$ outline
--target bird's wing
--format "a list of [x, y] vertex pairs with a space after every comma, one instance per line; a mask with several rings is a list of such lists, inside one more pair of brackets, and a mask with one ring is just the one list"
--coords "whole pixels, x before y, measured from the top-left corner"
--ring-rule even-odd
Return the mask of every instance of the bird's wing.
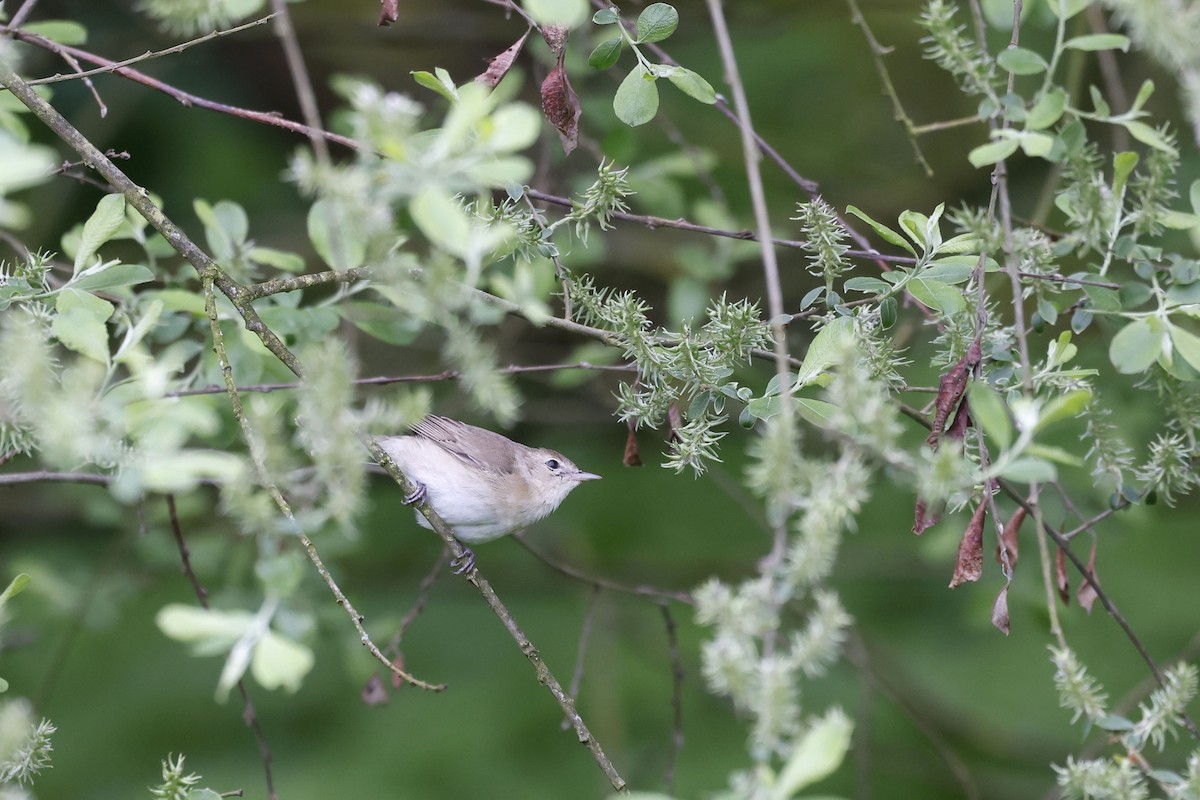
[[500, 473], [511, 473], [514, 469], [513, 457], [514, 443], [500, 434], [442, 416], [430, 415], [413, 426], [413, 433], [436, 444], [449, 453], [469, 464], [490, 471]]

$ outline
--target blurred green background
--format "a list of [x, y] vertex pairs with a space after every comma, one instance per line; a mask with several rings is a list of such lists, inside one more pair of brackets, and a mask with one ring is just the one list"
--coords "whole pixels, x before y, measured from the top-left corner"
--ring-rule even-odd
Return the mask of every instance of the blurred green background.
[[[1045, 604], [1034, 542], [1027, 535], [1010, 598], [1012, 635], [1004, 638], [988, 620], [1002, 578], [989, 561], [981, 584], [946, 590], [965, 518], [949, 518], [918, 540], [910, 534], [912, 492], [884, 472], [839, 561], [833, 581], [857, 624], [847, 660], [804, 689], [803, 706], [814, 713], [839, 703], [856, 719], [855, 747], [840, 771], [818, 789], [855, 798], [1035, 798], [1051, 792], [1051, 768], [1087, 744], [1054, 693]], [[37, 797], [100, 800], [144, 796], [168, 753], [183, 753], [208, 786], [265, 798], [258, 753], [235, 698], [220, 706], [211, 699], [222, 661], [196, 658], [160, 634], [152, 618], [165, 602], [193, 603], [159, 497], [138, 508], [119, 507], [99, 487], [40, 485], [0, 488], [0, 584], [24, 570], [35, 583], [11, 605], [0, 666], [12, 694], [27, 696], [57, 725], [54, 765], [35, 785]], [[604, 797], [608, 786], [517, 649], [469, 585], [444, 575], [404, 642], [407, 669], [451, 687], [440, 695], [404, 688], [382, 707], [366, 707], [359, 692], [376, 667], [313, 573], [313, 606], [320, 618], [316, 667], [295, 696], [252, 689], [281, 797]], [[658, 468], [661, 434], [640, 435], [645, 468], [621, 467], [626, 431], [610, 417], [615, 377], [600, 374], [576, 389], [537, 376], [522, 380], [526, 419], [512, 438], [557, 449], [605, 480], [579, 488], [555, 515], [527, 534], [532, 545], [584, 571], [624, 583], [688, 591], [713, 574], [731, 582], [750, 575], [770, 544], [754, 503], [739, 487], [747, 436], [733, 425], [716, 470], [699, 479]], [[928, 210], [940, 200], [979, 202], [990, 188], [986, 173], [969, 168], [964, 154], [983, 139], [978, 126], [951, 130], [920, 141], [937, 174], [925, 178], [880, 89], [866, 44], [841, 2], [743, 2], [729, 4], [730, 23], [757, 128], [837, 208], [852, 203], [887, 221], [903, 208]], [[546, 568], [512, 540], [479, 546], [479, 564], [561, 681], [568, 682], [589, 606], [593, 620], [578, 704], [585, 719], [632, 787], [663, 791], [672, 749], [671, 661], [662, 613], [644, 598], [594, 590]], [[53, 102], [100, 147], [129, 151], [128, 174], [164, 198], [166, 213], [197, 234], [192, 199], [232, 199], [247, 208], [258, 243], [310, 254], [304, 231], [305, 203], [281, 177], [301, 137], [194, 108], [117, 77], [95, 79], [110, 113], [101, 119], [89, 94], [75, 82], [57, 85]], [[402, 3], [397, 25], [377, 28], [377, 4], [309, 0], [290, 6], [326, 119], [337, 107], [326, 83], [332, 74], [362, 74], [438, 109], [440, 101], [411, 82], [409, 71], [442, 66], [465, 82], [524, 30], [493, 4], [467, 1]], [[1161, 507], [1124, 512], [1100, 525], [1099, 576], [1151, 653], [1164, 662], [1193, 651], [1197, 633], [1195, 501], [1172, 513]], [[358, 539], [317, 542], [375, 639], [389, 640], [440, 550], [438, 539], [417, 526], [391, 483], [379, 477]], [[264, 26], [141, 66], [151, 75], [207, 98], [300, 118], [278, 44]], [[703, 633], [677, 603], [685, 741], [675, 773], [679, 798], [707, 797], [747, 762], [744, 726], [727, 704], [703, 692], [697, 652]], [[651, 299], [663, 324], [673, 324], [671, 286], [697, 275], [679, 254], [709, 244], [692, 235], [622, 226], [617, 234], [568, 255], [600, 273], [607, 284], [637, 288]], [[915, 5], [877, 2], [862, 7], [878, 38], [897, 49], [887, 62], [908, 112], [920, 123], [973, 112], [936, 68], [920, 59]], [[218, 606], [253, 597], [253, 545], [217, 514], [215, 496], [202, 492], [178, 500], [198, 576], [209, 586], [237, 586], [213, 597]], [[619, 161], [641, 163], [675, 150], [670, 129], [652, 124], [633, 133], [615, 123], [609, 103], [615, 79], [586, 73], [590, 31], [572, 39], [569, 70], [584, 100], [583, 136]], [[744, 227], [748, 204], [736, 131], [712, 110], [665, 91], [661, 116], [713, 155], [713, 175]], [[1148, 670], [1102, 609], [1089, 618], [1074, 604], [1061, 612], [1070, 642], [1116, 699], [1141, 684]], [[89, 27], [89, 49], [115, 59], [174, 43], [124, 3], [43, 3], [34, 18], [72, 17]], [[37, 218], [24, 240], [48, 247], [95, 206], [95, 188], [62, 179], [27, 194]], [[682, 24], [666, 49], [724, 91], [703, 2], [678, 2]], [[507, 361], [544, 364], [567, 358], [581, 342], [508, 319], [496, 335]], [[633, 210], [667, 217], [692, 213], [708, 187], [695, 177], [646, 182]], [[568, 194], [593, 168], [587, 146], [564, 162], [549, 130], [537, 150], [539, 189]], [[439, 372], [434, 341], [401, 350], [363, 347], [363, 374]], [[700, 282], [725, 280], [732, 295], [761, 296], [761, 269], [747, 257], [730, 276], [700, 276]], [[783, 221], [803, 195], [769, 165], [765, 171], [774, 217]], [[788, 307], [815, 285], [795, 252], [781, 253]], [[1131, 396], [1119, 422], [1136, 439], [1155, 429], [1155, 408]], [[440, 385], [437, 409], [452, 416], [471, 414], [452, 385]], [[1028, 206], [1041, 187], [1016, 164], [1014, 194]], [[524, 94], [534, 100], [545, 62], [526, 59]], [[1107, 502], [1077, 476], [1070, 488], [1095, 512]], [[1170, 113], [1174, 88], [1160, 75], [1152, 111]], [[1154, 70], [1131, 57], [1125, 65], [1130, 87]], [[44, 56], [28, 56], [30, 75], [63, 70]], [[1078, 451], [1078, 430], [1069, 430], [1060, 444]], [[1031, 22], [1028, 40], [1047, 35]], [[1185, 183], [1198, 170], [1185, 159]]]

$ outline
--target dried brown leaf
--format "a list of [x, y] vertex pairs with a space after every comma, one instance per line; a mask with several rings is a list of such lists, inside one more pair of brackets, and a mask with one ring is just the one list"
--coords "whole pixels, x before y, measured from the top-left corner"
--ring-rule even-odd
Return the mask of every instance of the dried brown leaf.
[[529, 34], [528, 29], [514, 44], [495, 57], [491, 59], [487, 70], [475, 78], [475, 82], [483, 84], [491, 88], [495, 88], [505, 76], [521, 51]]
[[982, 543], [987, 501], [986, 497], [981, 499], [964, 532], [960, 545], [955, 570], [949, 588], [955, 588], [965, 582], [977, 581], [982, 575]]
[[398, 20], [398, 0], [381, 0], [381, 4], [380, 17], [378, 23], [379, 26], [384, 27], [389, 26]]
[[939, 382], [939, 387], [935, 402], [935, 413], [930, 434], [926, 440], [927, 445], [936, 449], [952, 412], [956, 412], [962, 402], [971, 373], [981, 360], [980, 338], [977, 336], [964, 356], [952, 367], [943, 374]]
[[921, 535], [924, 531], [937, 524], [941, 518], [941, 512], [940, 507], [932, 511], [928, 508], [926, 503], [922, 498], [918, 497], [915, 504], [914, 521], [912, 529], [914, 534]]
[[961, 442], [965, 437], [967, 430], [971, 424], [969, 401], [968, 397], [963, 397], [957, 409], [954, 417], [949, 427], [945, 433], [945, 437], [955, 441]]
[[999, 593], [993, 606], [991, 618], [992, 624], [1003, 633], [1007, 636], [1010, 632], [1010, 621], [1007, 596], [1009, 586], [1006, 584]]
[[361, 699], [364, 704], [368, 706], [373, 707], [386, 704], [389, 698], [388, 693], [384, 684], [380, 679], [378, 674], [374, 673], [363, 687], [361, 691]]
[[562, 59], [569, 34], [569, 28], [565, 26], [553, 25], [546, 25], [541, 28], [541, 32], [543, 37], [550, 49], [552, 54], [557, 60], [561, 64]]
[[[406, 681], [398, 674], [392, 671], [391, 676], [392, 687], [398, 690], [404, 687]], [[404, 671], [405, 667], [405, 662], [402, 654], [399, 654], [393, 659], [392, 664], [397, 670]]]
[[676, 404], [672, 404], [668, 410], [668, 432], [667, 441], [673, 443], [678, 442], [679, 438], [676, 431], [683, 426], [682, 414]]
[[623, 459], [624, 466], [631, 467], [643, 465], [635, 432], [636, 428], [635, 422], [631, 419], [627, 421], [628, 434]]
[[1060, 598], [1064, 604], [1069, 606], [1070, 600], [1070, 585], [1066, 570], [1065, 559], [1065, 555], [1063, 550], [1060, 546], [1056, 551], [1055, 564], [1055, 577], [1056, 585]]
[[1090, 552], [1086, 573], [1086, 578], [1080, 585], [1076, 593], [1076, 597], [1082, 608], [1090, 615], [1098, 594], [1095, 587], [1099, 585], [1095, 569], [1095, 561], [1097, 549], [1095, 540], [1093, 541]]
[[570, 83], [562, 63], [561, 53], [558, 62], [546, 77], [541, 86], [542, 109], [545, 117], [557, 131], [565, 154], [569, 155], [576, 147], [578, 143], [579, 129], [578, 124], [581, 113], [581, 104]]
[[1019, 531], [1027, 514], [1025, 506], [1019, 506], [1004, 527], [996, 553], [997, 562], [1004, 566], [1006, 557], [1009, 569], [1014, 569], [1018, 560], [1018, 537]]

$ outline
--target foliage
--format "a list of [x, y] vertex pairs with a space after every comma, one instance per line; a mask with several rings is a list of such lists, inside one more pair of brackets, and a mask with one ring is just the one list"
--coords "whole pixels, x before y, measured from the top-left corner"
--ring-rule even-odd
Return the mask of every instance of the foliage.
[[[1169, 739], [1196, 733], [1185, 711], [1197, 692], [1197, 670], [1185, 662], [1161, 672], [1137, 720], [1109, 711], [1108, 695], [1069, 646], [1052, 597], [1069, 597], [1068, 557], [1077, 568], [1080, 605], [1106, 600], [1095, 571], [1102, 520], [1141, 505], [1182, 503], [1195, 486], [1200, 424], [1200, 264], [1191, 247], [1200, 228], [1200, 181], [1178, 187], [1186, 148], [1170, 123], [1155, 123], [1149, 79], [1123, 109], [1110, 88], [1074, 86], [1085, 60], [1145, 46], [1195, 95], [1195, 37], [1171, 36], [1159, 7], [1112, 3], [1130, 33], [1076, 33], [1086, 2], [1058, 0], [1011, 33], [1007, 48], [988, 41], [987, 23], [942, 0], [929, 0], [918, 17], [925, 53], [974, 105], [975, 137], [963, 160], [992, 174], [986, 203], [941, 201], [886, 214], [809, 194], [795, 203], [804, 270], [781, 271], [772, 257], [762, 258], [763, 295], [734, 272], [745, 251], [715, 242], [666, 257], [668, 313], [597, 262], [615, 249], [617, 219], [746, 239], [722, 191], [689, 201], [680, 184], [715, 182], [702, 150], [652, 157], [632, 146], [619, 158], [600, 146], [587, 170], [553, 162], [554, 182], [584, 187], [569, 199], [547, 195], [547, 168], [532, 149], [553, 128], [569, 153], [580, 137], [572, 70], [590, 98], [608, 95], [566, 57], [566, 29], [597, 38], [587, 62], [597, 72], [615, 66], [627, 49], [636, 60], [612, 98], [616, 122], [634, 128], [659, 119], [659, 77], [701, 103], [729, 109], [704, 77], [664, 56], [659, 46], [682, 27], [675, 7], [651, 3], [629, 25], [615, 6], [599, 9], [581, 31], [583, 3], [542, 1], [519, 8], [531, 29], [478, 79], [461, 81], [444, 67], [413, 71], [410, 94], [361, 78], [336, 77], [337, 127], [349, 154], [330, 157], [325, 131], [292, 154], [285, 179], [305, 204], [305, 241], [287, 250], [258, 243], [267, 224], [234, 199], [191, 198], [203, 248], [168, 220], [162, 199], [120, 178], [108, 156], [82, 147], [5, 62], [6, 99], [0, 110], [0, 223], [15, 236], [35, 215], [7, 195], [49, 182], [56, 154], [31, 139], [28, 106], [112, 184], [78, 220], [0, 268], [0, 461], [104, 484], [115, 502], [133, 506], [167, 493], [184, 572], [194, 577], [173, 499], [215, 490], [220, 514], [251, 546], [246, 579], [208, 604], [166, 604], [154, 616], [160, 632], [202, 656], [224, 657], [215, 692], [221, 702], [249, 676], [262, 689], [297, 692], [323, 658], [318, 631], [326, 625], [315, 573], [349, 614], [358, 637], [398, 680], [436, 689], [404, 672], [399, 631], [385, 656], [317, 552], [353, 553], [368, 503], [363, 443], [413, 424], [434, 406], [429, 389], [359, 392], [361, 365], [429, 350], [472, 408], [506, 428], [520, 419], [526, 402], [515, 376], [524, 366], [572, 377], [561, 364], [517, 365], [512, 331], [556, 330], [590, 341], [579, 367], [607, 363], [631, 374], [613, 387], [584, 376], [630, 431], [625, 463], [638, 463], [637, 431], [666, 428], [665, 468], [704, 476], [732, 440], [750, 455], [741, 483], [760, 504], [773, 545], [749, 576], [723, 569], [694, 592], [702, 680], [746, 722], [748, 764], [732, 772], [722, 798], [788, 800], [838, 771], [856, 727], [839, 707], [810, 708], [806, 684], [825, 679], [841, 657], [853, 620], [833, 584], [845, 536], [886, 479], [914, 497], [914, 534], [959, 510], [970, 509], [949, 585], [981, 581], [990, 515], [1000, 575], [989, 621], [1006, 635], [1022, 523], [1037, 537], [1060, 701], [1076, 721], [1118, 735], [1123, 752], [1108, 758], [1069, 757], [1053, 770], [1067, 798], [1200, 794], [1200, 750], [1176, 770], [1147, 767]], [[51, 725], [18, 700], [1, 709], [0, 783], [26, 783], [49, 763]], [[256, 14], [262, 2], [145, 2], [139, 7], [167, 31], [190, 35]], [[551, 48], [553, 86], [542, 85], [543, 114], [523, 100], [514, 61], [532, 30]], [[165, 760], [156, 798], [211, 798], [180, 757]], [[1011, 192], [1010, 164], [1045, 177], [1042, 204]], [[1124, 424], [1119, 404], [1130, 394], [1154, 405], [1153, 431]], [[1021, 26], [1039, 27], [1049, 43], [1041, 51], [1020, 43]], [[1070, 547], [1085, 532], [1096, 542], [1086, 567]], [[756, 176], [758, 145], [747, 143], [746, 170]], [[632, 135], [606, 118], [596, 128], [617, 137]], [[42, 44], [42, 33], [15, 30], [27, 43]], [[918, 392], [931, 397], [924, 409], [907, 405]], [[538, 666], [537, 648], [514, 636]], [[770, 213], [752, 189], [761, 221]]]

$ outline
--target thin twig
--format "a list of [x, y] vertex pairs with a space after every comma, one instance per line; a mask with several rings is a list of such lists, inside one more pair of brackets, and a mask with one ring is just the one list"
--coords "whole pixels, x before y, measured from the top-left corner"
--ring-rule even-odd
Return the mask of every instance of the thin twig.
[[[598, 371], [627, 372], [637, 372], [637, 366], [629, 364], [604, 365], [587, 362], [576, 362], [572, 363], [533, 365], [512, 365], [496, 368], [496, 372], [503, 374], [524, 374], [550, 372], [576, 369]], [[385, 385], [400, 383], [424, 383], [457, 380], [461, 378], [461, 374], [458, 370], [448, 369], [436, 374], [413, 375], [377, 376], [354, 379], [351, 383], [358, 386]], [[294, 390], [300, 387], [300, 382], [282, 382], [278, 383], [238, 386], [241, 393], [267, 393], [284, 390]], [[224, 387], [210, 385], [210, 386], [164, 392], [163, 397], [181, 397], [225, 393]]]
[[[276, 14], [272, 14], [226, 30], [216, 30], [197, 38], [183, 42], [161, 50], [151, 51], [124, 60], [107, 62], [104, 66], [71, 74], [57, 73], [51, 76], [27, 80], [28, 85], [50, 84], [77, 79], [87, 79], [96, 75], [120, 71], [121, 69], [137, 63], [179, 53], [198, 45], [261, 25], [271, 20]], [[64, 47], [60, 53], [69, 58], [84, 57], [79, 52]], [[10, 23], [9, 29], [17, 27]], [[15, 35], [19, 31], [11, 30]]]
[[423, 610], [429, 595], [441, 572], [449, 561], [449, 551], [443, 548], [433, 566], [420, 583], [417, 595], [412, 605], [399, 624], [396, 634], [384, 649], [384, 652], [394, 658], [399, 655], [401, 643], [406, 632]]
[[[591, 634], [597, 600], [602, 589], [594, 585], [589, 596], [577, 646], [574, 670], [570, 679], [568, 691], [571, 696], [578, 697], [581, 686], [586, 664], [586, 653]], [[570, 728], [570, 719], [564, 719], [561, 726], [564, 731]]]
[[[168, 95], [184, 106], [201, 108], [251, 121], [269, 125], [307, 136], [316, 135], [354, 150], [360, 149], [360, 143], [351, 138], [323, 130], [314, 130], [308, 126], [285, 118], [279, 112], [264, 112], [246, 109], [210, 100], [182, 90], [147, 75], [131, 67], [116, 67], [113, 71], [118, 75]], [[60, 45], [42, 36], [24, 31], [9, 29], [14, 38], [57, 53], [68, 53], [85, 62], [107, 66], [116, 64], [111, 60], [72, 46]]]
[[[762, 156], [752, 125], [749, 106], [739, 71], [721, 0], [706, 0], [725, 74], [725, 79], [731, 90], [742, 140], [744, 165], [758, 237], [760, 241], [763, 272], [767, 290], [767, 305], [772, 334], [776, 374], [781, 386], [789, 385], [789, 357], [786, 328], [780, 319], [784, 314], [783, 296], [775, 249], [772, 243], [770, 219], [760, 166]], [[788, 533], [786, 521], [775, 523], [772, 549], [765, 562], [764, 574], [770, 572], [784, 557]], [[783, 403], [780, 408], [780, 416], [784, 425], [791, 426], [793, 409], [792, 403]], [[768, 636], [765, 643], [769, 650], [772, 638]]]
[[673, 712], [671, 753], [664, 776], [668, 793], [674, 796], [676, 785], [676, 773], [679, 757], [685, 742], [683, 723], [682, 687], [685, 676], [681, 661], [678, 642], [677, 625], [667, 603], [660, 603], [660, 610], [663, 616], [668, 645], [672, 679], [672, 694], [671, 703]]
[[[278, 795], [274, 787], [272, 769], [272, 755], [243, 678], [239, 678], [236, 684], [243, 701], [243, 720], [252, 731], [257, 743], [264, 768], [269, 800], [277, 800]], [[182, 571], [191, 584], [201, 607], [209, 609], [208, 594], [191, 565], [190, 552], [183, 535], [173, 494], [167, 494], [166, 499], [170, 523], [180, 557]]]
[[605, 578], [589, 575], [576, 568], [558, 561], [542, 553], [530, 545], [519, 532], [512, 536], [529, 552], [548, 566], [572, 579], [600, 588], [654, 599], [659, 602], [664, 600], [677, 602], [687, 605], [695, 605], [693, 596], [685, 592], [661, 589], [656, 587], [644, 585], [633, 586], [616, 582]]

